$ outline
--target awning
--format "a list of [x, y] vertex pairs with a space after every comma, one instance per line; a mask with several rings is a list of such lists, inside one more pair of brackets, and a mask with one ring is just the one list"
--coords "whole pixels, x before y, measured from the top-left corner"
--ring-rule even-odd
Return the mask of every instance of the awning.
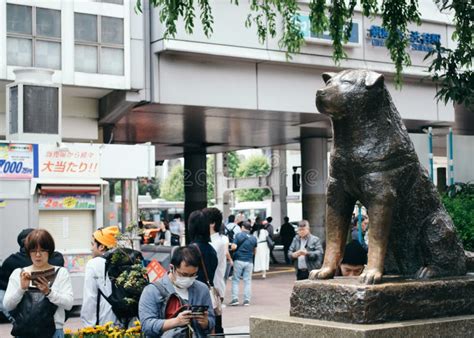
[[37, 185], [41, 185], [42, 192], [59, 193], [69, 193], [73, 192], [78, 193], [96, 193], [100, 191], [100, 185], [108, 185], [108, 182], [102, 179], [98, 178], [79, 178], [75, 179], [67, 178], [34, 178], [31, 180], [30, 191], [31, 195], [34, 195]]

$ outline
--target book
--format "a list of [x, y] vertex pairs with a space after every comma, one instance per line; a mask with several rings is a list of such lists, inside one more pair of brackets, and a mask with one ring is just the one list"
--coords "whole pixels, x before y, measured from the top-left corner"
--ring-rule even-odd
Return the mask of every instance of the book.
[[31, 281], [30, 286], [37, 287], [37, 282], [39, 277], [43, 277], [47, 279], [49, 283], [50, 286], [54, 280], [56, 275], [55, 272], [55, 267], [48, 268], [50, 269], [39, 271], [33, 271], [30, 273], [31, 277], [30, 276]]

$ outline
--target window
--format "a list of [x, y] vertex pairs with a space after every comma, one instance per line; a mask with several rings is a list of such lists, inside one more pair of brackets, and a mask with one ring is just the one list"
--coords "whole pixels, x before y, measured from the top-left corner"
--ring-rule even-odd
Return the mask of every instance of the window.
[[103, 16], [99, 16], [79, 13], [75, 13], [75, 70], [80, 72], [110, 74], [111, 75], [124, 75], [124, 30], [123, 19]]
[[98, 2], [109, 3], [113, 4], [117, 4], [121, 5], [123, 4], [123, 0], [95, 0]]
[[7, 64], [17, 66], [31, 66], [56, 69], [61, 69], [61, 15], [60, 11], [43, 8], [11, 4], [7, 4]]
[[23, 133], [58, 134], [58, 88], [53, 87], [31, 86], [26, 84], [23, 88], [23, 94], [24, 98], [23, 102], [24, 106], [23, 117]]

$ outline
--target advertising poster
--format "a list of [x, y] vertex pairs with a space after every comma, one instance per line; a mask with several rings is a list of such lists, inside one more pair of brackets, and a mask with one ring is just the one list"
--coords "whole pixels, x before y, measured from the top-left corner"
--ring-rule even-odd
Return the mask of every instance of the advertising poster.
[[81, 273], [85, 272], [85, 266], [87, 262], [91, 259], [92, 259], [92, 255], [90, 254], [67, 254], [63, 255], [65, 263], [64, 266], [68, 269], [69, 273]]
[[88, 144], [68, 144], [59, 148], [55, 145], [42, 145], [39, 146], [39, 154], [38, 173], [40, 178], [100, 178], [100, 158], [99, 149]]
[[96, 207], [96, 199], [94, 195], [82, 194], [84, 195], [78, 195], [65, 194], [63, 195], [40, 195], [38, 201], [38, 205], [40, 210], [94, 210]]
[[30, 179], [33, 177], [34, 163], [33, 159], [34, 157], [34, 150], [38, 146], [30, 144], [22, 144], [0, 143], [0, 179]]

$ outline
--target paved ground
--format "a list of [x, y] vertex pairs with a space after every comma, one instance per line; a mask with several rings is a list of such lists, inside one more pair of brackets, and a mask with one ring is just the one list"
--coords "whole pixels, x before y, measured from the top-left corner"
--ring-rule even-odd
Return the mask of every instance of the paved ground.
[[[243, 333], [248, 335], [249, 329], [249, 317], [253, 315], [275, 313], [288, 313], [289, 309], [289, 300], [295, 278], [294, 268], [283, 265], [274, 265], [268, 273], [266, 279], [262, 279], [260, 273], [254, 274], [252, 285], [252, 298], [251, 305], [247, 307], [241, 305], [233, 307], [226, 304], [230, 301], [231, 281], [227, 280], [227, 288], [225, 300], [226, 307], [223, 310], [223, 323], [226, 333]], [[0, 338], [10, 337], [11, 326], [8, 324], [0, 324]], [[74, 317], [69, 319], [66, 323], [66, 328], [76, 329], [80, 327], [80, 321], [78, 317]], [[243, 294], [243, 282], [241, 282], [240, 293]], [[242, 302], [242, 295], [239, 300]], [[247, 335], [239, 335], [244, 337]], [[279, 254], [276, 258], [279, 259]]]

